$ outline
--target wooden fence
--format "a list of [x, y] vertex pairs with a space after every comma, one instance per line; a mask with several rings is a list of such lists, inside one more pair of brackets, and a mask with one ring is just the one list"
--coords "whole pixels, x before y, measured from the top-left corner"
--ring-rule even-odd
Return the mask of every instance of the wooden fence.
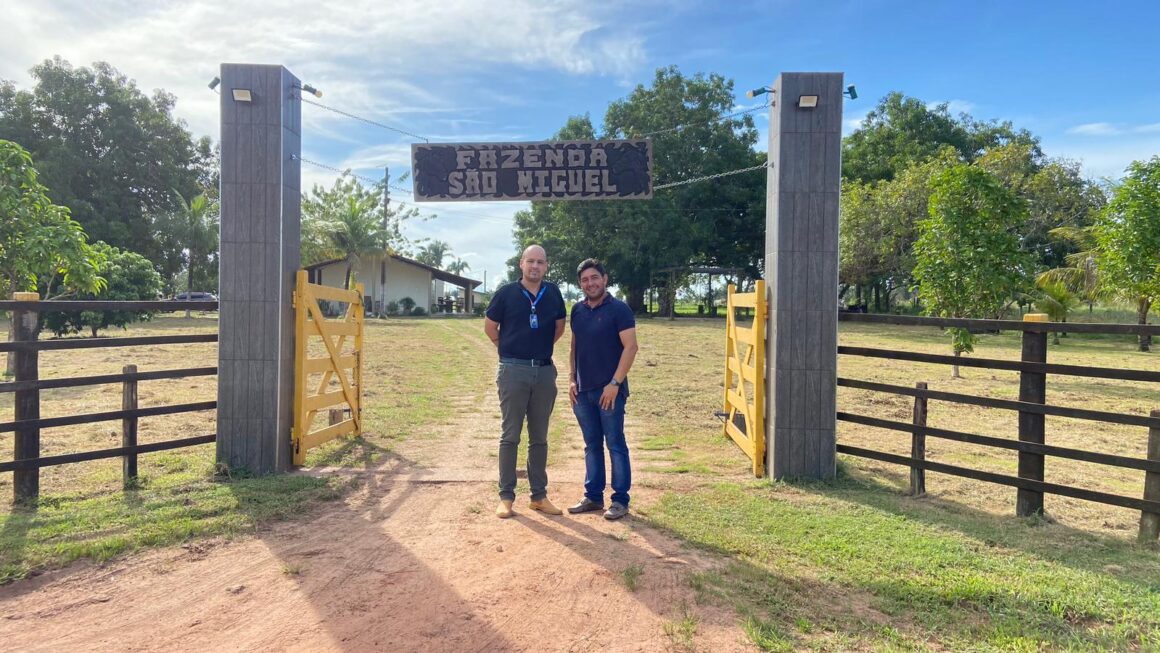
[[[144, 444], [137, 443], [138, 419], [145, 417], [216, 409], [216, 400], [141, 408], [137, 403], [137, 384], [142, 381], [216, 375], [217, 367], [201, 367], [141, 372], [133, 365], [124, 366], [121, 373], [78, 377], [41, 379], [39, 375], [39, 352], [99, 348], [134, 347], [150, 345], [218, 342], [217, 333], [90, 339], [38, 340], [37, 324], [41, 313], [52, 311], [148, 310], [167, 311], [190, 309], [217, 309], [217, 302], [194, 301], [38, 301], [37, 293], [17, 293], [13, 301], [0, 301], [0, 311], [12, 311], [13, 341], [0, 343], [0, 355], [11, 351], [15, 359], [15, 377], [13, 381], [0, 383], [0, 393], [14, 393], [14, 421], [0, 422], [0, 433], [15, 433], [14, 460], [0, 463], [0, 473], [13, 472], [14, 500], [19, 503], [35, 501], [39, 494], [39, 470], [44, 467], [121, 456], [125, 484], [131, 483], [137, 475], [137, 456], [141, 454], [214, 442], [217, 434], [211, 434]], [[98, 385], [121, 384], [122, 410], [47, 418], [40, 417], [40, 392], [44, 390]], [[41, 456], [41, 429], [117, 420], [121, 421], [122, 443], [120, 447], [53, 456]]]
[[[1141, 511], [1140, 540], [1155, 540], [1160, 534], [1160, 409], [1146, 416], [1046, 404], [1047, 375], [1063, 375], [1156, 383], [1160, 391], [1160, 371], [1119, 369], [1047, 363], [1047, 333], [1052, 332], [1160, 335], [1160, 326], [1148, 325], [1051, 323], [1035, 321], [977, 320], [868, 314], [840, 313], [839, 320], [848, 322], [972, 329], [978, 331], [1022, 331], [1022, 355], [1019, 361], [931, 354], [875, 348], [839, 346], [838, 353], [844, 355], [1020, 372], [1019, 400], [1009, 400], [929, 390], [924, 382], [911, 387], [838, 377], [837, 385], [916, 398], [911, 423], [839, 411], [836, 416], [839, 421], [911, 433], [911, 457], [902, 456], [838, 443], [837, 452], [907, 466], [911, 469], [911, 493], [924, 493], [926, 470], [1016, 487], [1016, 515], [1025, 516], [1043, 512], [1045, 493], [1065, 496]], [[1045, 443], [1045, 417], [1049, 415], [1141, 427], [1141, 437], [1148, 437], [1148, 457], [1143, 459], [1050, 445]], [[1132, 497], [1043, 481], [1046, 458], [1055, 457], [1145, 471], [1145, 482], [1142, 497]], [[926, 426], [930, 399], [1019, 412], [1018, 441]], [[1018, 475], [987, 472], [925, 459], [925, 441], [928, 436], [1018, 452]]]

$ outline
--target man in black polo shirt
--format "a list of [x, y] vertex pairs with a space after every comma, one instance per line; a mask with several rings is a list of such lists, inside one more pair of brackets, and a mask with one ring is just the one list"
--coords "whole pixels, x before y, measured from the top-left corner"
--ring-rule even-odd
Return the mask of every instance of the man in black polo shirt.
[[605, 470], [604, 445], [608, 447], [611, 469], [612, 502], [603, 517], [610, 520], [622, 518], [628, 511], [631, 474], [629, 454], [624, 431], [625, 404], [629, 394], [627, 376], [638, 350], [633, 313], [627, 305], [607, 293], [608, 277], [602, 264], [594, 259], [585, 259], [578, 268], [579, 281], [586, 300], [573, 306], [571, 316], [572, 340], [570, 356], [572, 375], [569, 388], [570, 400], [584, 437], [586, 471], [584, 499], [568, 509], [573, 514], [604, 509]]
[[545, 250], [536, 244], [525, 249], [520, 259], [521, 279], [497, 289], [487, 309], [484, 329], [487, 336], [498, 346], [499, 360], [497, 383], [502, 415], [502, 434], [499, 447], [499, 493], [501, 501], [495, 512], [499, 518], [513, 516], [512, 506], [515, 496], [517, 455], [523, 424], [526, 417], [528, 434], [527, 476], [531, 495], [531, 509], [558, 516], [563, 512], [548, 500], [546, 467], [548, 424], [557, 394], [557, 371], [552, 360], [554, 344], [564, 334], [566, 313], [564, 301], [558, 287], [544, 280], [548, 265]]

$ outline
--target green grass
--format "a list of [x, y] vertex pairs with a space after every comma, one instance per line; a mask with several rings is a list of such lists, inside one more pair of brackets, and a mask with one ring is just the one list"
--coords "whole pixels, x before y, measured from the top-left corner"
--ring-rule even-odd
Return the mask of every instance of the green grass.
[[145, 547], [169, 545], [195, 538], [219, 536], [230, 537], [251, 533], [263, 523], [296, 517], [306, 513], [311, 505], [340, 498], [348, 482], [336, 479], [327, 480], [300, 475], [287, 475], [259, 478], [213, 479], [207, 464], [199, 470], [189, 470], [140, 479], [137, 489], [95, 494], [76, 493], [43, 495], [36, 506], [0, 515], [0, 585], [46, 569], [63, 566], [80, 558], [99, 562]]
[[1156, 550], [1052, 525], [1037, 526], [970, 513], [959, 514], [886, 492], [884, 488], [846, 477], [833, 483], [794, 486], [724, 483], [689, 493], [669, 493], [647, 511], [647, 519], [695, 545], [728, 555], [733, 560], [712, 574], [701, 574], [691, 581], [699, 600], [724, 602], [735, 607], [753, 642], [765, 650], [834, 646], [838, 634], [854, 640], [858, 647], [925, 650], [929, 642], [954, 650], [1157, 650], [1160, 646], [1160, 558]]
[[638, 586], [639, 577], [643, 574], [643, 566], [639, 563], [633, 563], [621, 571], [621, 576], [626, 588], [631, 592], [635, 592]]

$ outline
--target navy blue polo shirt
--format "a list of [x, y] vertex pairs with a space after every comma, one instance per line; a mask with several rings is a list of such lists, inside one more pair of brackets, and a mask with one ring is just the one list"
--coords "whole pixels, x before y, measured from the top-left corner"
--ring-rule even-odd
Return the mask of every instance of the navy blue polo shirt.
[[576, 347], [576, 372], [579, 392], [605, 387], [612, 380], [624, 349], [619, 332], [635, 327], [635, 317], [627, 304], [615, 298], [610, 294], [606, 294], [604, 300], [594, 308], [589, 307], [586, 300], [574, 304], [571, 314], [571, 328]]
[[557, 321], [566, 318], [566, 307], [559, 288], [554, 284], [545, 281], [541, 282], [542, 294], [536, 304], [538, 328], [532, 329], [530, 323], [532, 301], [537, 294], [531, 294], [517, 281], [503, 286], [496, 291], [487, 308], [486, 317], [499, 324], [499, 357], [507, 358], [546, 360], [552, 358]]

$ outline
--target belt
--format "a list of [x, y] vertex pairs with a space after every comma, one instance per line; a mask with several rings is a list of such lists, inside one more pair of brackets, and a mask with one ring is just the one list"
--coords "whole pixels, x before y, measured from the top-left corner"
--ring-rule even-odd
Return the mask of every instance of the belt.
[[523, 365], [525, 366], [536, 367], [549, 366], [553, 364], [552, 359], [522, 359], [506, 357], [502, 357], [498, 360], [502, 363]]

